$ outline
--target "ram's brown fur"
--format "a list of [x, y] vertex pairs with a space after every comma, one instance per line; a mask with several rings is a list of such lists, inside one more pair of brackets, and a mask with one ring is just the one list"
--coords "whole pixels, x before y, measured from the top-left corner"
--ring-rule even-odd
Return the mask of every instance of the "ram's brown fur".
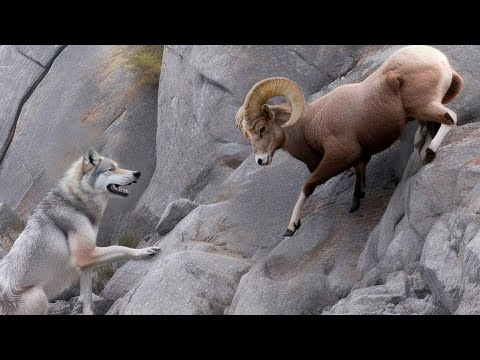
[[[237, 124], [251, 140], [255, 151], [269, 152], [269, 163], [274, 152], [280, 147], [306, 164], [312, 173], [303, 187], [303, 194], [308, 198], [316, 187], [336, 175], [354, 166], [357, 177], [352, 212], [357, 209], [364, 194], [365, 178], [365, 168], [371, 156], [388, 148], [398, 139], [404, 130], [408, 121], [416, 120], [422, 123], [434, 122], [453, 126], [457, 119], [454, 112], [441, 105], [454, 99], [461, 90], [463, 82], [461, 77], [452, 69], [446, 57], [438, 50], [425, 46], [409, 46], [400, 49], [390, 56], [382, 65], [362, 82], [341, 86], [305, 106], [304, 113], [293, 126], [286, 128], [280, 126], [290, 118], [291, 107], [287, 105], [263, 105], [263, 115], [253, 120], [242, 122], [242, 107], [237, 115]], [[291, 222], [286, 235], [292, 235], [299, 225]], [[267, 127], [262, 137], [258, 132], [263, 125]]]

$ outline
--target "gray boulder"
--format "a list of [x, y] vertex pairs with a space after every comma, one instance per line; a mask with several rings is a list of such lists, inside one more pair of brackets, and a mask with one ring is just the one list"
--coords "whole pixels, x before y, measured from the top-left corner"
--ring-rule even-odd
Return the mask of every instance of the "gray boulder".
[[409, 277], [404, 271], [399, 272], [394, 272], [387, 276], [387, 282], [383, 285], [372, 286], [354, 290], [344, 299], [341, 300], [328, 310], [323, 311], [322, 315], [441, 315], [447, 313], [438, 301], [430, 294], [425, 294], [420, 298], [416, 296], [416, 292], [420, 290], [424, 291], [424, 286], [420, 285], [421, 280], [419, 279], [418, 272]]
[[396, 305], [407, 299], [409, 291], [408, 284], [408, 277], [404, 272], [400, 272], [384, 285], [369, 287], [352, 291], [346, 298], [341, 300], [323, 314], [355, 314], [359, 315], [368, 314], [381, 314], [387, 310], [393, 310]]
[[47, 314], [50, 315], [70, 315], [71, 310], [71, 306], [69, 302], [65, 300], [55, 300], [57, 301], [50, 302], [48, 305], [48, 309]]
[[243, 274], [249, 270], [249, 263], [243, 260], [216, 254], [194, 251], [181, 251], [168, 256], [159, 263], [152, 265], [152, 270], [148, 272], [144, 279], [122, 299], [117, 301], [108, 314], [155, 314], [159, 315], [174, 314], [223, 314], [226, 308], [230, 303], [236, 289], [236, 285]]
[[161, 237], [169, 232], [186, 216], [193, 210], [198, 206], [189, 200], [187, 199], [180, 199], [168, 205], [165, 211], [155, 229], [155, 230]]
[[[96, 295], [92, 293], [92, 299], [93, 311], [94, 315], [105, 315], [108, 310], [111, 306], [113, 302]], [[72, 297], [68, 302], [71, 308], [69, 315], [83, 315], [83, 304], [78, 301], [78, 297]]]

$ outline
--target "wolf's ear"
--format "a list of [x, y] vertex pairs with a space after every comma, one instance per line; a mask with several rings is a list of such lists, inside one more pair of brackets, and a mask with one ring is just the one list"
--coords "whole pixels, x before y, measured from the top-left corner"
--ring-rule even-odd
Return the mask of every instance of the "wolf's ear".
[[92, 148], [91, 148], [85, 153], [84, 158], [84, 166], [88, 169], [90, 169], [95, 166], [100, 162], [101, 158], [99, 154]]

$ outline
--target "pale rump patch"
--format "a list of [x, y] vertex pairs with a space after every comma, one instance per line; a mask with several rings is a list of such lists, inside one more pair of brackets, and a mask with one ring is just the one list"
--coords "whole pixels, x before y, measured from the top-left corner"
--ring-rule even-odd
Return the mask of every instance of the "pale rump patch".
[[293, 232], [295, 232], [298, 227], [300, 221], [300, 217], [301, 209], [305, 202], [307, 198], [303, 191], [302, 191], [297, 201], [292, 214], [288, 227], [288, 229], [292, 231]]

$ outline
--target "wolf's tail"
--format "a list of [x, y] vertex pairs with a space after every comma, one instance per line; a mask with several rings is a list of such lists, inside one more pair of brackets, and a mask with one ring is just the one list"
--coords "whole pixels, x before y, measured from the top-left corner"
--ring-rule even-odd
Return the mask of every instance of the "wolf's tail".
[[452, 81], [450, 86], [443, 98], [442, 103], [443, 104], [445, 104], [451, 101], [458, 96], [461, 91], [463, 87], [463, 80], [461, 76], [454, 70], [452, 68]]

